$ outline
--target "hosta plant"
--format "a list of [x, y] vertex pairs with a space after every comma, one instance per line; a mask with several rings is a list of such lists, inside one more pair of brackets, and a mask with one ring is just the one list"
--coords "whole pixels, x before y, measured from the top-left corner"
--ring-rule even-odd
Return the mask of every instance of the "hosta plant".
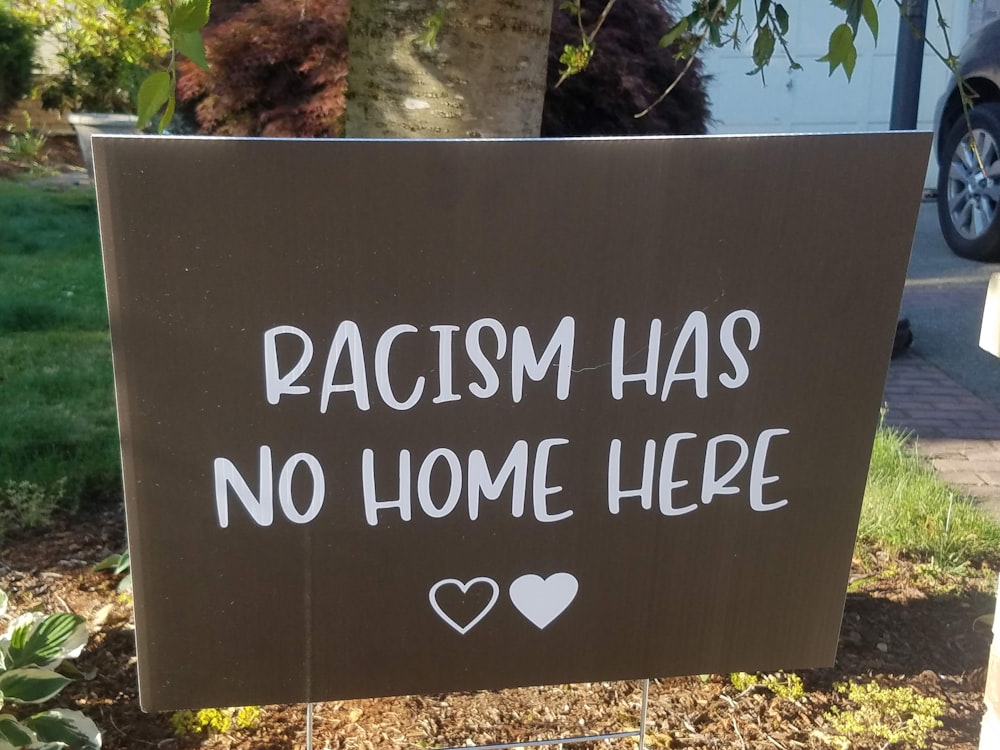
[[[77, 673], [67, 660], [78, 657], [87, 642], [88, 635], [84, 619], [72, 613], [43, 614], [28, 613], [15, 618], [0, 638], [0, 750], [96, 750], [101, 747], [101, 735], [95, 724], [79, 711], [56, 709], [34, 712], [38, 707], [55, 697], [71, 680], [65, 673]], [[0, 618], [6, 614], [8, 600], [4, 592], [0, 591]]]
[[118, 582], [117, 589], [120, 592], [132, 592], [132, 581], [130, 565], [130, 554], [128, 548], [123, 552], [110, 555], [96, 565], [92, 570], [97, 571], [108, 570], [114, 575], [119, 575], [124, 574], [123, 578]]

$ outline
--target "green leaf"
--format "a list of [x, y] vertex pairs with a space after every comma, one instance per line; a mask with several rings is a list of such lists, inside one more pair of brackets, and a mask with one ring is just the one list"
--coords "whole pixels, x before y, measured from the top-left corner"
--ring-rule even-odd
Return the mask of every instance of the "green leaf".
[[72, 680], [91, 680], [97, 675], [98, 670], [93, 667], [84, 672], [75, 664], [71, 661], [63, 661], [57, 668], [58, 672], [64, 676]]
[[205, 47], [202, 35], [200, 31], [194, 31], [192, 32], [180, 32], [175, 34], [174, 41], [176, 49], [203, 70], [208, 70], [208, 65]]
[[774, 13], [776, 22], [778, 23], [779, 32], [783, 37], [787, 35], [789, 30], [789, 16], [787, 11], [781, 3], [775, 5]]
[[176, 104], [176, 98], [173, 92], [171, 92], [162, 116], [161, 117], [156, 130], [161, 133], [163, 132], [174, 116]]
[[666, 48], [670, 46], [683, 34], [689, 29], [687, 18], [682, 18], [680, 22], [673, 26], [659, 41], [659, 48]]
[[34, 742], [36, 738], [27, 728], [15, 719], [15, 717], [7, 714], [0, 714], [0, 743], [5, 741], [17, 748], [27, 746]]
[[586, 68], [593, 55], [594, 49], [588, 42], [584, 41], [582, 45], [578, 46], [574, 45], [565, 45], [564, 50], [558, 61], [566, 67], [561, 73], [564, 78], [579, 73]]
[[82, 647], [86, 642], [86, 631], [84, 618], [70, 613], [58, 613], [44, 618], [28, 626], [17, 628], [12, 637], [9, 651], [12, 667], [36, 666], [48, 666], [70, 656], [72, 651]]
[[877, 42], [878, 38], [879, 27], [878, 10], [873, 0], [863, 0], [861, 11], [864, 19], [872, 34], [873, 37]]
[[830, 76], [834, 73], [838, 67], [843, 67], [849, 81], [852, 76], [857, 58], [857, 52], [854, 41], [854, 35], [850, 27], [846, 24], [840, 24], [832, 33], [829, 42], [829, 52], [818, 61], [828, 62], [830, 66]]
[[3, 693], [5, 698], [19, 703], [41, 703], [55, 696], [71, 681], [55, 672], [34, 667], [28, 667], [6, 671], [0, 675], [0, 689]]
[[865, 0], [830, 0], [831, 4], [840, 9], [844, 10], [846, 14], [846, 23], [851, 29], [853, 34], [856, 35], [862, 15], [863, 5]]
[[764, 26], [758, 30], [753, 49], [752, 56], [756, 69], [750, 73], [755, 74], [761, 70], [769, 63], [773, 55], [775, 47], [775, 37], [770, 27]]
[[43, 741], [63, 743], [73, 750], [99, 750], [102, 743], [101, 734], [94, 722], [78, 711], [57, 709], [34, 715], [23, 722]]
[[94, 566], [93, 571], [97, 572], [105, 570], [110, 570], [115, 573], [118, 573], [117, 568], [123, 555], [117, 553], [108, 556]]
[[34, 625], [40, 618], [36, 619], [31, 615], [26, 615], [18, 618], [13, 624], [10, 633], [8, 648], [8, 654], [12, 656], [15, 651], [21, 652], [27, 640]]
[[121, 0], [122, 5], [126, 11], [133, 12], [146, 5], [151, 1], [149, 0]]
[[172, 80], [169, 73], [165, 71], [159, 71], [149, 75], [141, 84], [138, 94], [138, 103], [137, 108], [138, 120], [137, 127], [140, 129], [150, 122], [154, 116], [167, 102], [170, 97]]
[[757, 11], [757, 25], [759, 28], [767, 16], [770, 8], [770, 0], [759, 0], [759, 3]]
[[170, 28], [175, 32], [193, 32], [198, 31], [206, 25], [209, 19], [210, 9], [210, 0], [178, 0], [174, 7], [169, 19]]
[[708, 26], [708, 39], [710, 44], [715, 47], [722, 47], [722, 23], [710, 23]]

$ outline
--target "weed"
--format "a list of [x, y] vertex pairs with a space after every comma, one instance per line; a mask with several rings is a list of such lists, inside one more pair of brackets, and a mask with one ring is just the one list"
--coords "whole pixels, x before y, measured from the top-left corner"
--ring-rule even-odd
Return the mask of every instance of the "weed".
[[776, 696], [793, 701], [799, 700], [806, 695], [801, 678], [797, 674], [780, 672], [769, 674], [758, 675], [741, 672], [730, 674], [730, 681], [734, 688], [741, 692], [760, 687], [768, 690]]
[[759, 679], [757, 675], [744, 672], [738, 672], [730, 674], [730, 682], [738, 691], [743, 692], [759, 685]]
[[232, 729], [244, 729], [256, 727], [259, 723], [261, 714], [260, 709], [254, 705], [245, 707], [217, 709], [185, 710], [177, 711], [171, 716], [170, 720], [176, 735], [180, 737], [195, 734], [226, 734]]
[[777, 696], [793, 701], [797, 701], [805, 696], [805, 692], [802, 680], [796, 673], [778, 673], [766, 676], [763, 685]]
[[884, 741], [887, 745], [907, 743], [919, 748], [926, 748], [929, 734], [943, 724], [939, 719], [946, 711], [945, 703], [937, 698], [925, 697], [910, 687], [884, 688], [874, 682], [859, 684], [852, 682], [835, 685], [837, 691], [856, 707], [846, 710], [835, 707], [824, 715], [835, 731], [850, 738]]
[[1000, 525], [988, 518], [966, 498], [957, 495], [936, 476], [932, 468], [910, 449], [905, 433], [883, 426], [876, 433], [858, 536], [859, 544], [875, 546], [894, 553], [901, 553], [946, 569], [955, 569], [963, 564], [995, 559], [1000, 548]]
[[17, 482], [10, 480], [0, 487], [0, 540], [4, 537], [7, 530], [11, 528], [40, 528], [48, 525], [54, 512], [59, 506], [65, 496], [66, 478], [61, 478], [47, 487], [27, 481]]
[[13, 125], [8, 125], [8, 147], [12, 156], [15, 160], [35, 163], [39, 161], [42, 150], [48, 138], [48, 134], [44, 131], [38, 131], [33, 129], [30, 116], [26, 111], [23, 115], [25, 122], [25, 129], [20, 132], [14, 129]]

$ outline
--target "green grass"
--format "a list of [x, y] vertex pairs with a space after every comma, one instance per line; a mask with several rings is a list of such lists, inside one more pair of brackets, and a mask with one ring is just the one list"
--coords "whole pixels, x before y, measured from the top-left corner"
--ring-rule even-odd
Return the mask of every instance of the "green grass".
[[907, 444], [906, 434], [882, 426], [876, 435], [858, 536], [858, 544], [875, 546], [890, 552], [945, 566], [956, 566], [964, 563], [995, 562], [1000, 558], [1000, 525], [982, 512], [968, 499], [956, 493], [938, 478], [929, 464], [913, 452]]
[[120, 474], [106, 307], [94, 195], [91, 190], [50, 191], [9, 182], [0, 182], [0, 426], [0, 536], [5, 526], [44, 523], [51, 505], [71, 506], [91, 497], [119, 496]]

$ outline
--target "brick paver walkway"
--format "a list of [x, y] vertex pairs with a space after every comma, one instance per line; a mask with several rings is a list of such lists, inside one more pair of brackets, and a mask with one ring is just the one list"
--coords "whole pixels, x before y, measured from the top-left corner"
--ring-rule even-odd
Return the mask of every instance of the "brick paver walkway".
[[943, 480], [979, 501], [984, 509], [1000, 521], [1000, 409], [967, 390], [934, 365], [911, 352], [891, 362], [883, 399], [888, 407], [886, 421], [889, 425], [913, 432], [918, 453], [929, 459]]

